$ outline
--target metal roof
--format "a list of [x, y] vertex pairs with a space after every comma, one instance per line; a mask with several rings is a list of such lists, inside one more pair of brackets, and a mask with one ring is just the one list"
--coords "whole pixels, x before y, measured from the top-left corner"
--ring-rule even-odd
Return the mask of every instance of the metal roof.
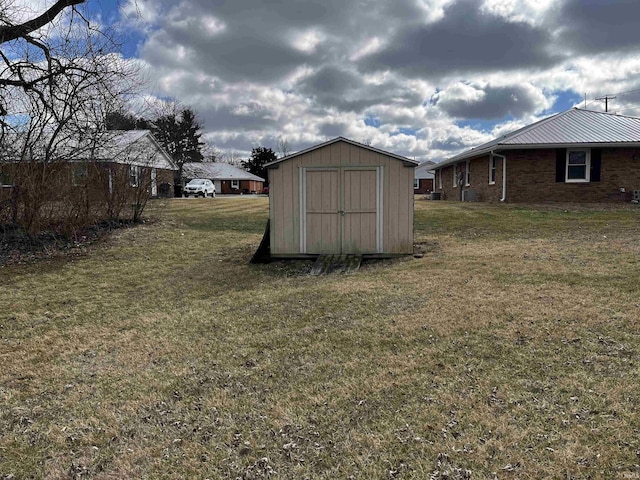
[[183, 177], [192, 179], [195, 178], [205, 178], [215, 180], [249, 180], [265, 182], [265, 179], [261, 178], [231, 164], [211, 162], [192, 162], [183, 164]]
[[436, 165], [435, 162], [430, 161], [426, 161], [415, 167], [415, 171], [414, 178], [419, 179], [434, 179], [434, 174], [430, 172], [434, 167]]
[[413, 165], [418, 165], [417, 161], [369, 146], [343, 137], [337, 137], [333, 139], [297, 152], [269, 163], [264, 166], [268, 168], [295, 157], [326, 146], [339, 142], [343, 142], [369, 150], [405, 162], [407, 162]]
[[436, 165], [435, 169], [490, 152], [494, 150], [500, 151], [521, 148], [548, 148], [578, 146], [631, 146], [640, 145], [640, 118], [574, 108], [544, 119], [462, 153]]

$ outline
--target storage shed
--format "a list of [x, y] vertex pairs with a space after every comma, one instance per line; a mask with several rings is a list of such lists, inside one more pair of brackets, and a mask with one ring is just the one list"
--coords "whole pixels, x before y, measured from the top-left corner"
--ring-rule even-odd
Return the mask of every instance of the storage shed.
[[326, 254], [350, 254], [374, 257], [389, 257], [413, 253], [413, 190], [415, 161], [340, 137], [296, 153], [267, 164], [270, 186], [270, 252], [272, 257], [303, 258]]

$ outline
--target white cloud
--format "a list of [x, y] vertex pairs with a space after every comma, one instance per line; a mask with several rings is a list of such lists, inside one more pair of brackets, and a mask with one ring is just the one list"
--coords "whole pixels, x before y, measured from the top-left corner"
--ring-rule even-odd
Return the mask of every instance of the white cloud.
[[161, 7], [155, 0], [126, 0], [121, 7], [121, 13], [125, 20], [145, 30], [146, 30], [148, 26], [154, 25], [161, 19]]
[[356, 47], [356, 50], [352, 54], [349, 59], [352, 62], [356, 62], [363, 58], [380, 50], [383, 44], [383, 42], [379, 37], [375, 36], [374, 37], [367, 39], [363, 42], [361, 46]]
[[501, 16], [511, 21], [524, 22], [537, 26], [541, 25], [548, 20], [548, 16], [554, 12], [557, 12], [559, 0], [485, 0], [482, 9], [488, 13]]
[[301, 32], [298, 32], [292, 35], [292, 43], [295, 48], [306, 53], [313, 53], [318, 45], [326, 39], [326, 36], [320, 31], [316, 29], [312, 29]]
[[[278, 2], [274, 4], [257, 0], [212, 3], [208, 0], [127, 0], [121, 12], [144, 21], [135, 27], [146, 37], [140, 51], [154, 80], [155, 95], [174, 97], [196, 109], [204, 121], [208, 138], [223, 149], [248, 152], [255, 141], [274, 148], [278, 137], [285, 136], [296, 150], [336, 135], [344, 135], [412, 157], [439, 160], [569, 106], [587, 92], [590, 99], [598, 95], [640, 89], [640, 58], [611, 49], [593, 54], [593, 45], [579, 42], [581, 32], [597, 19], [590, 9], [581, 16], [577, 30], [564, 31], [560, 12], [574, 12], [578, 0], [486, 0], [482, 3], [471, 0], [364, 0], [357, 2], [331, 0], [321, 3]], [[620, 95], [617, 106], [635, 109], [632, 95]], [[610, 45], [633, 45], [633, 38], [624, 34]], [[569, 56], [562, 39], [572, 46]]]

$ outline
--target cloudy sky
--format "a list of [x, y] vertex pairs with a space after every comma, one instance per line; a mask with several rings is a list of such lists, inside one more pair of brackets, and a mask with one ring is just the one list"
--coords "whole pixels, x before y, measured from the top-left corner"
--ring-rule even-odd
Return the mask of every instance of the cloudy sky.
[[293, 152], [340, 135], [419, 160], [440, 160], [533, 121], [577, 105], [583, 107], [586, 93], [588, 109], [604, 110], [604, 103], [594, 99], [606, 95], [618, 96], [609, 103], [609, 111], [640, 116], [640, 2], [636, 0], [200, 0], [88, 0], [103, 23], [117, 24], [124, 40], [123, 55], [142, 61], [148, 78], [147, 94], [162, 98], [171, 97], [193, 107], [203, 122], [207, 140], [223, 151], [247, 154], [253, 146], [262, 145], [277, 149], [277, 138], [286, 138]]

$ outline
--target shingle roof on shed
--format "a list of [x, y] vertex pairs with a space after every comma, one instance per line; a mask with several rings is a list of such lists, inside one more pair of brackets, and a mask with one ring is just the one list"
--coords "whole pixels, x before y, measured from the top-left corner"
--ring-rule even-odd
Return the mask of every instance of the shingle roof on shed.
[[435, 169], [469, 158], [488, 153], [493, 150], [505, 150], [523, 148], [573, 146], [603, 146], [615, 144], [619, 146], [640, 144], [640, 118], [574, 108], [539, 121], [462, 153], [436, 165]]
[[417, 161], [379, 149], [342, 137], [338, 137], [318, 145], [313, 146], [266, 164], [265, 167], [270, 167], [295, 157], [309, 152], [341, 141], [356, 146], [405, 162], [415, 165], [420, 164]]

